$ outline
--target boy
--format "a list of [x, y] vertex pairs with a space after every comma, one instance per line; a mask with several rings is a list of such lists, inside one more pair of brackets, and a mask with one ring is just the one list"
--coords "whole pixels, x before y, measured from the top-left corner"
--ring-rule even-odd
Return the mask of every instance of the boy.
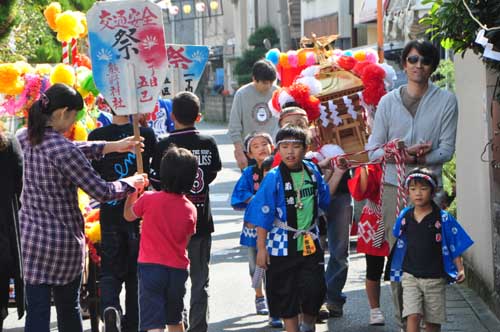
[[391, 281], [402, 281], [403, 295], [403, 317], [407, 319], [407, 332], [420, 332], [420, 319], [424, 319], [427, 332], [441, 331], [441, 324], [446, 321], [445, 312], [445, 283], [450, 282], [463, 282], [465, 277], [461, 254], [474, 243], [454, 218], [447, 212], [439, 209], [432, 199], [437, 187], [437, 180], [435, 176], [428, 168], [417, 168], [410, 172], [406, 179], [405, 184], [414, 207], [406, 207], [397, 219], [393, 229], [393, 234], [397, 239], [393, 252], [391, 268]]
[[[330, 193], [327, 185], [315, 165], [304, 160], [307, 143], [306, 132], [299, 127], [287, 126], [279, 130], [275, 140], [283, 160], [278, 167], [274, 168], [267, 174], [247, 209], [246, 220], [257, 226], [257, 265], [266, 270], [266, 289], [271, 317], [283, 317], [287, 332], [299, 332], [298, 314], [303, 313], [300, 332], [314, 332], [316, 316], [325, 296], [324, 264], [323, 255], [318, 239], [317, 217], [319, 208], [327, 209], [330, 199]], [[331, 183], [339, 180], [344, 173], [338, 169], [330, 178]]]
[[129, 221], [133, 221], [143, 217], [142, 235], [138, 260], [138, 268], [140, 295], [139, 299], [140, 307], [140, 330], [162, 332], [167, 324], [169, 332], [183, 332], [182, 315], [184, 305], [185, 285], [188, 275], [189, 260], [186, 254], [186, 248], [190, 238], [195, 230], [197, 215], [196, 207], [184, 196], [191, 190], [198, 167], [196, 158], [188, 150], [172, 146], [162, 159], [160, 172], [162, 180], [161, 185], [162, 191], [147, 192], [139, 198], [138, 192], [129, 195], [125, 203], [124, 218]]
[[[265, 169], [264, 164], [267, 158], [272, 157], [273, 143], [270, 135], [263, 132], [255, 132], [248, 135], [245, 139], [245, 150], [249, 159], [255, 160], [255, 165], [246, 167], [243, 171], [241, 176], [234, 188], [231, 199], [231, 204], [234, 209], [245, 209], [259, 188], [261, 182], [270, 167]], [[248, 247], [248, 255], [250, 276], [253, 280], [256, 270], [256, 245], [257, 231], [254, 225], [244, 221], [242, 231], [240, 237], [240, 245]], [[269, 315], [267, 303], [262, 288], [262, 284], [260, 283], [254, 287], [255, 291], [255, 301], [256, 313], [259, 315]], [[269, 319], [269, 326], [277, 328], [282, 328], [282, 323], [279, 317]], [[269, 159], [267, 163], [269, 167], [271, 163]]]
[[[137, 276], [137, 257], [139, 249], [139, 219], [130, 224], [123, 219], [124, 200], [104, 203], [100, 204], [101, 244], [101, 259], [100, 286], [101, 294], [100, 299], [105, 328], [106, 332], [121, 331], [127, 332], [138, 331]], [[91, 162], [94, 168], [106, 181], [113, 181], [133, 175], [137, 172], [136, 167], [136, 155], [132, 153], [112, 153], [105, 155], [102, 159]], [[98, 140], [115, 141], [133, 135], [133, 127], [127, 116], [113, 114], [111, 124], [94, 130], [89, 134], [88, 141]], [[143, 165], [145, 173], [149, 173], [150, 160], [152, 156], [156, 142], [154, 131], [150, 128], [140, 127], [140, 134], [144, 139]], [[123, 314], [119, 298], [123, 282], [125, 286], [126, 291], [125, 300], [125, 312], [122, 323], [119, 317]]]
[[198, 97], [190, 92], [180, 92], [173, 99], [172, 119], [176, 129], [166, 138], [158, 142], [152, 161], [152, 185], [158, 190], [161, 179], [160, 164], [163, 154], [171, 144], [190, 150], [198, 161], [198, 169], [193, 186], [187, 197], [196, 206], [198, 215], [197, 220], [196, 234], [192, 237], [188, 247], [188, 254], [190, 262], [191, 293], [189, 319], [189, 332], [206, 332], [208, 328], [207, 318], [208, 314], [208, 299], [209, 265], [211, 242], [211, 234], [214, 230], [214, 225], [210, 208], [209, 193], [209, 184], [215, 179], [217, 174], [221, 169], [221, 162], [215, 140], [211, 136], [202, 135], [197, 131], [194, 125], [200, 118], [200, 103]]
[[234, 145], [234, 154], [238, 167], [242, 170], [248, 165], [248, 161], [244, 151], [243, 142], [243, 138], [250, 133], [256, 131], [265, 132], [273, 136], [277, 129], [277, 120], [272, 114], [268, 106], [268, 101], [271, 99], [273, 92], [278, 88], [273, 84], [276, 79], [276, 71], [272, 63], [266, 60], [259, 60], [253, 65], [252, 72], [252, 82], [245, 85], [238, 90], [235, 95], [231, 110], [228, 128], [228, 133]]

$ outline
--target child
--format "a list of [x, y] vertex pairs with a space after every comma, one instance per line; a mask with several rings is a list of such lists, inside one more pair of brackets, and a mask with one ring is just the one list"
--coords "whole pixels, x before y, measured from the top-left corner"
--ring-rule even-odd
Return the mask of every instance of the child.
[[451, 214], [442, 210], [433, 202], [432, 198], [437, 188], [437, 181], [435, 175], [429, 170], [425, 168], [417, 168], [410, 172], [406, 179], [405, 185], [408, 191], [413, 206], [405, 208], [397, 219], [393, 229], [393, 234], [397, 239], [393, 252], [391, 268], [391, 281], [402, 281], [403, 295], [403, 315], [407, 320], [407, 332], [419, 332], [420, 320], [424, 319], [427, 332], [440, 331], [441, 324], [446, 321], [445, 312], [445, 283], [450, 282], [463, 282], [465, 277], [461, 254], [474, 243]]
[[389, 253], [389, 244], [384, 238], [384, 226], [381, 211], [380, 186], [382, 175], [382, 169], [379, 164], [358, 167], [353, 178], [348, 181], [349, 190], [353, 198], [357, 201], [367, 200], [359, 220], [358, 232], [357, 253], [365, 253], [366, 265], [366, 272], [365, 287], [370, 307], [369, 325], [385, 325], [385, 320], [382, 312], [380, 309], [380, 281], [382, 276], [385, 258]]
[[164, 153], [171, 144], [190, 150], [198, 161], [198, 168], [192, 189], [186, 196], [197, 208], [197, 222], [196, 233], [192, 238], [188, 247], [188, 254], [190, 261], [191, 292], [189, 318], [189, 331], [208, 331], [208, 296], [210, 251], [212, 238], [211, 237], [214, 227], [209, 198], [209, 185], [216, 177], [221, 168], [221, 162], [217, 146], [213, 137], [199, 134], [194, 125], [200, 118], [200, 103], [198, 97], [193, 93], [185, 91], [179, 93], [173, 98], [172, 109], [172, 118], [176, 129], [166, 138], [157, 143], [152, 162], [152, 183], [156, 190], [162, 181], [160, 171], [160, 162]]
[[[100, 292], [100, 305], [104, 322], [105, 331], [113, 331], [111, 321], [115, 330], [117, 329], [116, 325], [120, 325], [123, 332], [137, 331], [139, 318], [138, 312], [137, 289], [137, 259], [139, 248], [139, 220], [130, 223], [123, 220], [123, 208], [125, 199], [100, 204], [101, 248]], [[127, 176], [132, 176], [137, 171], [134, 152], [109, 154], [98, 160], [92, 161], [92, 165], [102, 178], [108, 181], [115, 181]], [[89, 133], [88, 141], [114, 141], [133, 135], [133, 127], [127, 115], [117, 115], [112, 111], [112, 123], [106, 126], [98, 128]], [[150, 159], [153, 153], [156, 140], [154, 132], [151, 128], [141, 127], [139, 132], [144, 139], [144, 150], [142, 156], [145, 174], [149, 173]], [[125, 284], [125, 308], [124, 312], [120, 305], [120, 295], [122, 288], [122, 284]], [[119, 324], [121, 313], [124, 313], [122, 324]], [[116, 312], [107, 313], [111, 310]]]
[[[253, 197], [257, 191], [266, 171], [264, 168], [264, 163], [267, 159], [267, 170], [269, 170], [271, 153], [273, 148], [271, 135], [263, 132], [256, 132], [247, 135], [244, 142], [245, 150], [249, 159], [254, 159], [256, 164], [245, 168], [232, 193], [231, 204], [235, 209], [242, 209], [246, 208], [249, 202]], [[256, 268], [256, 244], [257, 232], [254, 225], [244, 222], [242, 231], [240, 237], [240, 244], [248, 247], [248, 253], [250, 276], [253, 279]], [[255, 289], [255, 301], [256, 311], [258, 315], [268, 315], [269, 313], [266, 300], [260, 283]], [[282, 321], [278, 318], [270, 318], [269, 325], [276, 328], [282, 328]]]
[[[302, 312], [301, 332], [311, 332], [315, 330], [316, 316], [325, 296], [325, 288], [323, 254], [318, 239], [317, 217], [319, 208], [326, 209], [330, 200], [330, 193], [327, 185], [314, 164], [304, 160], [307, 143], [305, 130], [297, 127], [288, 126], [279, 130], [276, 139], [278, 149], [282, 157], [282, 161], [279, 166], [269, 171], [247, 209], [245, 220], [257, 226], [257, 266], [266, 269], [266, 290], [271, 316], [284, 318], [286, 332], [299, 332], [298, 314]], [[343, 172], [334, 172], [330, 181], [338, 180]]]
[[138, 262], [140, 330], [149, 331], [163, 331], [167, 324], [169, 332], [185, 331], [182, 323], [183, 299], [185, 292], [185, 285], [188, 275], [189, 260], [186, 254], [186, 249], [191, 236], [195, 230], [197, 215], [196, 207], [186, 198], [185, 194], [189, 192], [192, 187], [198, 167], [197, 159], [187, 150], [173, 146], [169, 148], [162, 160], [160, 170], [162, 190], [157, 192], [147, 192], [139, 198], [137, 193], [128, 196], [124, 209], [124, 217], [129, 223], [143, 217], [142, 229]]

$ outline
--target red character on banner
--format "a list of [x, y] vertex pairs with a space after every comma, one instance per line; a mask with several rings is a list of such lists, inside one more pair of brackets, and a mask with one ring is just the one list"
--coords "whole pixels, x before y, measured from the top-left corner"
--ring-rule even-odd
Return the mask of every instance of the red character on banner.
[[152, 96], [148, 94], [148, 90], [145, 90], [141, 91], [141, 96], [139, 101], [142, 102], [148, 102], [152, 100], [153, 100], [153, 98]]
[[114, 109], [121, 108], [126, 108], [126, 107], [123, 102], [123, 99], [120, 97], [114, 97], [112, 101], [113, 107]]
[[147, 87], [149, 86], [147, 79], [145, 76], [141, 75], [140, 77], [139, 75], [139, 79], [140, 81], [138, 85], [138, 88]]
[[176, 68], [179, 68], [179, 64], [181, 65], [183, 69], [187, 69], [189, 65], [186, 65], [190, 63], [193, 62], [182, 54], [184, 52], [184, 48], [182, 47], [177, 50], [175, 49], [171, 46], [169, 46], [167, 50], [167, 54], [168, 60], [170, 65], [172, 65]]

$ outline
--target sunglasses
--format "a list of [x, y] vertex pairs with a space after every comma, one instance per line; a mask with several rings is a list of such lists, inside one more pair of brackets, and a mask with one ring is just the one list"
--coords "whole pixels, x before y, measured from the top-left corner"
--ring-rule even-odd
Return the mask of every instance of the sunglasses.
[[406, 61], [411, 64], [415, 64], [420, 61], [421, 64], [423, 65], [427, 65], [427, 66], [432, 64], [432, 60], [430, 57], [426, 57], [415, 55], [411, 55], [406, 58]]

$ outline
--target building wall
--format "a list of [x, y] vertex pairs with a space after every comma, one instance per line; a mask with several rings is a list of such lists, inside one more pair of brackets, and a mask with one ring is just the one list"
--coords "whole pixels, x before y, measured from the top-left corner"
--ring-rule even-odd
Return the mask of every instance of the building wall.
[[301, 12], [303, 21], [322, 17], [337, 13], [339, 12], [339, 2], [347, 0], [314, 0], [312, 1], [301, 1]]
[[[478, 56], [469, 51], [463, 59], [460, 55], [455, 57], [456, 83], [456, 91], [459, 104], [459, 119], [456, 150], [457, 180], [457, 195], [458, 219], [476, 243], [465, 254], [467, 265], [470, 271], [468, 279], [472, 287], [476, 289], [496, 313], [500, 315], [500, 266], [494, 266], [500, 261], [499, 238], [499, 232], [497, 219], [498, 215], [498, 185], [492, 180], [492, 169], [489, 163], [481, 161], [481, 154], [491, 136], [491, 130], [490, 105], [492, 93], [492, 86], [497, 78], [488, 72]], [[490, 160], [490, 149], [487, 149], [484, 159]]]

